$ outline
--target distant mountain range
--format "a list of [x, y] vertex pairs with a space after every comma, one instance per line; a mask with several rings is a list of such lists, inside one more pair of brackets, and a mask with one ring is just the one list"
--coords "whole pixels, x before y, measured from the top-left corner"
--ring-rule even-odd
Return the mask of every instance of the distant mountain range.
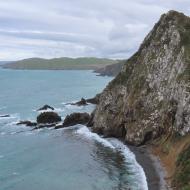
[[7, 63], [3, 65], [0, 67], [12, 69], [35, 70], [94, 70], [106, 67], [106, 66], [118, 63], [118, 60], [115, 60], [103, 58], [98, 58], [90, 57], [92, 58], [87, 57], [75, 58], [70, 58], [65, 57], [61, 58], [48, 59], [36, 58], [31, 58], [13, 62]]

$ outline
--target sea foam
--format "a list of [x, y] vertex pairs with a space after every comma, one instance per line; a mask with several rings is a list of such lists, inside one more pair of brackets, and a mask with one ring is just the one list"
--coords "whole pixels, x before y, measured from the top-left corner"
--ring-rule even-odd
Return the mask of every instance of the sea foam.
[[125, 158], [127, 162], [131, 163], [130, 167], [129, 165], [131, 171], [132, 171], [137, 182], [136, 185], [139, 186], [141, 186], [137, 189], [148, 190], [148, 186], [145, 174], [143, 169], [140, 165], [136, 160], [135, 154], [131, 152], [128, 147], [118, 140], [113, 138], [107, 139], [105, 139], [97, 134], [90, 131], [86, 126], [83, 126], [76, 130], [76, 133], [84, 136], [89, 139], [92, 139], [97, 141], [104, 145], [106, 147], [108, 147], [114, 150], [121, 152], [121, 153]]

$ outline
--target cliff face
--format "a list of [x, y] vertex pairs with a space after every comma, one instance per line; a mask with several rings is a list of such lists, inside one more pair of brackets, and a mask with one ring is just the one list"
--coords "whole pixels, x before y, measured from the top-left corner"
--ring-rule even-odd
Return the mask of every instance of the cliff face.
[[[173, 185], [177, 189], [190, 189], [190, 159], [189, 155], [190, 139], [190, 53], [190, 18], [181, 13], [171, 11], [166, 14], [162, 15], [159, 21], [145, 39], [137, 52], [131, 58], [127, 60], [119, 74], [109, 84], [100, 96], [99, 102], [93, 114], [94, 115], [92, 123], [94, 131], [105, 135], [123, 138], [126, 142], [135, 145], [141, 145], [150, 141], [156, 144], [165, 161], [171, 165]], [[179, 144], [181, 148], [178, 150]]]
[[100, 102], [95, 111], [94, 124], [94, 130], [98, 130], [111, 135], [120, 136], [125, 136], [125, 140], [130, 143], [138, 145], [151, 138], [155, 138], [162, 133], [168, 131], [175, 131], [181, 135], [184, 135], [190, 131], [190, 60], [190, 18], [180, 13], [172, 11], [163, 15], [159, 21], [145, 39], [137, 53], [128, 60], [117, 77], [109, 84], [103, 92], [100, 98]]
[[181, 13], [171, 11], [166, 14], [162, 15], [159, 21], [147, 36], [137, 52], [129, 59], [126, 62], [121, 71], [113, 81], [109, 83], [109, 84], [100, 96], [100, 102], [95, 109], [93, 130], [109, 136], [122, 137], [127, 142], [136, 145], [140, 145], [145, 143], [150, 140], [158, 139], [165, 135], [169, 136], [173, 135], [186, 136], [190, 131], [190, 18]]
[[120, 72], [125, 62], [124, 60], [120, 61], [117, 61], [119, 62], [111, 65], [109, 65], [103, 68], [96, 69], [94, 72], [99, 74], [101, 76], [117, 76]]

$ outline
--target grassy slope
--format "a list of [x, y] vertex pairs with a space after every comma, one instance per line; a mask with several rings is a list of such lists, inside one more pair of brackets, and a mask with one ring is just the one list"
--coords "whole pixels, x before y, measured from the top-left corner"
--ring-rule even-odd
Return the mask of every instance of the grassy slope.
[[170, 186], [174, 189], [179, 190], [189, 190], [190, 188], [190, 139], [190, 135], [186, 135], [185, 137], [178, 136], [177, 134], [171, 134], [170, 136], [166, 135], [161, 138], [162, 139], [157, 139], [156, 141], [152, 142], [152, 149], [153, 153], [159, 157], [163, 164], [167, 172], [166, 180]]
[[117, 62], [116, 60], [107, 59], [99, 58], [67, 58], [66, 57], [62, 58], [48, 59], [34, 58], [26, 59], [12, 63], [4, 65], [3, 68], [19, 69], [38, 70], [36, 69], [49, 70], [61, 70], [66, 69], [70, 70], [75, 69], [95, 69], [105, 67], [105, 66], [113, 64]]

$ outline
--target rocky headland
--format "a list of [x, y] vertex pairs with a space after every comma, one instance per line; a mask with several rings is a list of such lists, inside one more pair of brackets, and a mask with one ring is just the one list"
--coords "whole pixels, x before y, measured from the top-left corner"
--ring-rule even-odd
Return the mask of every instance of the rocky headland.
[[[28, 126], [35, 126], [35, 128], [53, 126], [55, 129], [62, 128], [78, 124], [82, 124], [91, 127], [92, 131], [103, 135], [106, 137], [114, 137], [122, 139], [131, 149], [136, 155], [137, 159], [141, 164], [145, 171], [149, 185], [150, 190], [164, 189], [185, 190], [190, 190], [190, 18], [181, 13], [174, 11], [170, 11], [166, 14], [163, 14], [152, 30], [146, 37], [137, 52], [130, 58], [124, 62], [121, 70], [117, 76], [109, 83], [102, 93], [91, 99], [86, 99], [82, 98], [79, 102], [73, 103], [71, 105], [84, 106], [90, 103], [97, 104], [95, 109], [90, 116], [88, 113], [74, 113], [67, 116], [63, 122], [60, 116], [54, 112], [44, 112], [39, 115], [36, 122], [22, 121], [18, 124], [24, 124]], [[162, 170], [153, 163], [152, 154], [158, 157], [167, 172], [166, 175], [157, 175]], [[52, 107], [46, 105], [39, 110], [51, 109]], [[163, 178], [167, 183], [167, 188], [164, 183]]]
[[174, 11], [169, 11], [167, 14], [163, 14], [150, 33], [146, 37], [137, 52], [130, 58], [126, 61], [120, 73], [109, 84], [100, 95], [99, 102], [95, 110], [93, 120], [93, 131], [97, 132], [106, 136], [117, 137], [121, 138], [128, 144], [136, 146], [148, 145], [157, 156], [159, 156], [163, 164], [167, 170], [167, 179], [171, 188], [179, 190], [185, 190], [190, 189], [190, 122], [190, 18], [181, 13]]

